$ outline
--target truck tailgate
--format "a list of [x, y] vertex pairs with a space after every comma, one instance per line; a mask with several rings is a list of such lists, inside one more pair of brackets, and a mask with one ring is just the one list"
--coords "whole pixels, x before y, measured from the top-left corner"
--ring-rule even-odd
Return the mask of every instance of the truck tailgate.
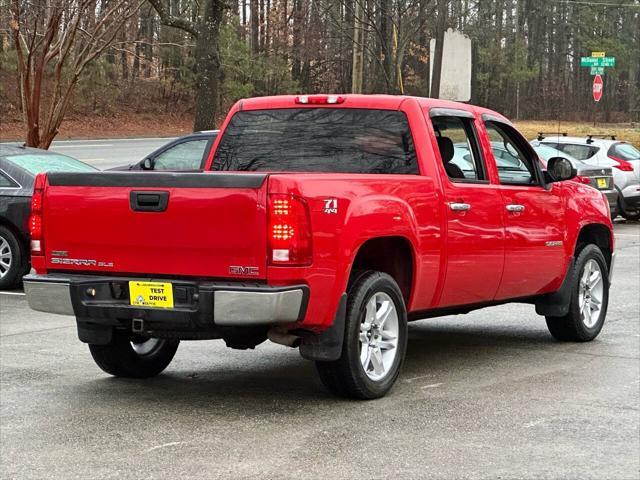
[[43, 210], [43, 225], [45, 261], [47, 270], [82, 271], [157, 276], [186, 276], [222, 278], [250, 277], [257, 279], [266, 277], [267, 240], [266, 235], [266, 175], [238, 173], [154, 173], [104, 172], [100, 173], [50, 173], [45, 191]]

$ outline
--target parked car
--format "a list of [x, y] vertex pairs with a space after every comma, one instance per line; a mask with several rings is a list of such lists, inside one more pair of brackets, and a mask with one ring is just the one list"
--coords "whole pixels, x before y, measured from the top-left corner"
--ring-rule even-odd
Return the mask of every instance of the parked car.
[[150, 171], [197, 171], [202, 169], [208, 157], [212, 146], [219, 131], [217, 130], [200, 131], [173, 140], [159, 148], [138, 162], [133, 164], [111, 168], [106, 170], [113, 171], [131, 170]]
[[[323, 383], [336, 394], [358, 398], [377, 398], [388, 392], [398, 377], [407, 347], [407, 321], [468, 312], [483, 307], [510, 302], [532, 303], [558, 341], [593, 341], [604, 325], [614, 253], [614, 238], [607, 200], [599, 190], [571, 180], [577, 172], [566, 158], [551, 158], [544, 172], [532, 147], [503, 115], [483, 108], [441, 100], [381, 95], [315, 95], [268, 97], [242, 100], [231, 109], [214, 153], [202, 173], [152, 173], [49, 174], [37, 176], [33, 207], [32, 256], [36, 273], [25, 277], [25, 289], [31, 309], [75, 316], [80, 341], [87, 343], [97, 365], [111, 375], [140, 378], [157, 375], [169, 365], [181, 340], [222, 338], [230, 348], [251, 349], [267, 339], [299, 349], [304, 358], [315, 361]], [[462, 138], [470, 146], [473, 174], [466, 174], [451, 161]], [[491, 141], [502, 145], [518, 157], [508, 170], [498, 170]]]
[[577, 170], [577, 175], [574, 180], [591, 186], [603, 192], [607, 198], [613, 219], [618, 215], [618, 198], [619, 194], [614, 184], [613, 172], [611, 167], [595, 167], [586, 163], [576, 159], [570, 155], [552, 146], [543, 144], [536, 140], [530, 142], [538, 155], [545, 169], [549, 159], [555, 157], [560, 157], [567, 158]]
[[22, 276], [30, 269], [29, 238], [29, 218], [31, 207], [34, 179], [39, 172], [50, 171], [91, 172], [97, 171], [94, 167], [67, 156], [38, 149], [6, 145], [0, 145], [0, 289], [14, 288], [20, 283]]
[[640, 152], [631, 144], [616, 140], [614, 135], [606, 138], [599, 138], [595, 136], [581, 137], [573, 137], [562, 135], [545, 137], [540, 134], [539, 139], [540, 143], [554, 147], [588, 164], [600, 167], [611, 167], [614, 178], [615, 188], [619, 191], [618, 202], [618, 212], [628, 220], [640, 220]]

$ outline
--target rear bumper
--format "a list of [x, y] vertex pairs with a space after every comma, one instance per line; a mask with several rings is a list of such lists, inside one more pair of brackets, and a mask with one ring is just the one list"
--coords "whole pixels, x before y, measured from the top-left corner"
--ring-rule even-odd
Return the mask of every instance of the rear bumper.
[[165, 280], [173, 283], [174, 299], [174, 309], [144, 308], [129, 305], [128, 281], [142, 279], [80, 275], [50, 274], [46, 275], [27, 275], [23, 281], [28, 303], [31, 308], [38, 311], [66, 315], [75, 315], [79, 321], [105, 325], [123, 326], [135, 319], [144, 321], [149, 328], [160, 330], [205, 331], [216, 327], [266, 325], [297, 322], [304, 319], [310, 291], [306, 285], [272, 287], [262, 284], [199, 282], [184, 280]]

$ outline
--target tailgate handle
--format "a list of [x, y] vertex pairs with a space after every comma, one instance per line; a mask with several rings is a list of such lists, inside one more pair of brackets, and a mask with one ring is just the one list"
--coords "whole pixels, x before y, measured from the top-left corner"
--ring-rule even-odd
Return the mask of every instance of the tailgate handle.
[[135, 211], [152, 212], [161, 212], [165, 211], [168, 205], [169, 196], [169, 192], [165, 191], [156, 192], [154, 191], [130, 191], [130, 203], [131, 209]]

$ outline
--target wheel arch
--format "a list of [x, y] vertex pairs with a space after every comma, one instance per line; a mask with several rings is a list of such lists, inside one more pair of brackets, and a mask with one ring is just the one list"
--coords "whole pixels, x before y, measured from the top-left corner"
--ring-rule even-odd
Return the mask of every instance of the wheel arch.
[[614, 239], [612, 230], [607, 225], [599, 223], [590, 223], [582, 226], [576, 239], [576, 242], [574, 248], [574, 256], [577, 256], [582, 248], [586, 245], [591, 244], [595, 244], [602, 252], [607, 263], [607, 268], [611, 268], [611, 262], [614, 244]]
[[357, 248], [352, 262], [349, 277], [356, 271], [369, 270], [381, 271], [388, 274], [397, 282], [406, 303], [408, 305], [413, 291], [416, 266], [416, 253], [413, 245], [407, 237], [399, 235], [373, 237], [366, 240]]

